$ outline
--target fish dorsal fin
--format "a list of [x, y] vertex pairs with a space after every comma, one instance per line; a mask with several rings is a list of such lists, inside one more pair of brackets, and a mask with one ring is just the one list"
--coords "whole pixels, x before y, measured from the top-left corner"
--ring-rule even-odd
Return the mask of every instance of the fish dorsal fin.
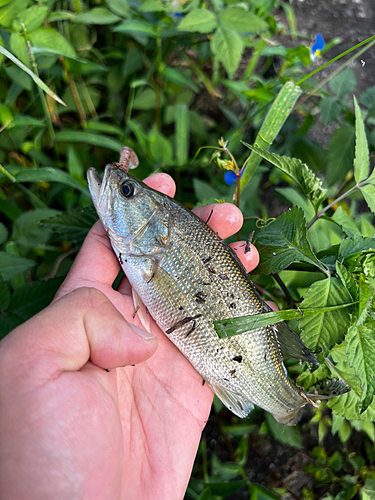
[[350, 391], [351, 389], [343, 380], [337, 379], [328, 379], [322, 381], [316, 385], [309, 389], [309, 391], [313, 390], [313, 393], [307, 393], [308, 398], [314, 401], [330, 399], [344, 394]]
[[298, 336], [297, 334], [290, 329], [286, 323], [282, 322], [271, 326], [275, 333], [284, 359], [287, 358], [294, 358], [314, 364], [319, 365], [318, 361], [315, 354], [311, 352]]
[[217, 383], [207, 383], [213, 391], [226, 406], [235, 414], [241, 418], [245, 418], [254, 408], [253, 403], [247, 398], [243, 395], [232, 391], [221, 385]]

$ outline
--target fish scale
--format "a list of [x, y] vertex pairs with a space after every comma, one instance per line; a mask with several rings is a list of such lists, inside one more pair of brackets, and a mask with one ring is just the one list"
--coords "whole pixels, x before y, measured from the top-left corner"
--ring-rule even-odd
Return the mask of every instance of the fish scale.
[[279, 422], [290, 424], [295, 421], [300, 409], [309, 402], [309, 398], [288, 378], [283, 362], [284, 357], [295, 357], [316, 363], [316, 358], [292, 331], [283, 323], [254, 330], [230, 338], [220, 339], [214, 328], [213, 321], [267, 312], [269, 309], [258, 294], [245, 269], [231, 248], [201, 220], [176, 201], [150, 188], [128, 173], [126, 165], [114, 163], [106, 166], [103, 183], [94, 168], [88, 171], [89, 186], [93, 201], [125, 273], [130, 282], [160, 328], [192, 364], [227, 407], [240, 417], [246, 416], [256, 404], [273, 414]]

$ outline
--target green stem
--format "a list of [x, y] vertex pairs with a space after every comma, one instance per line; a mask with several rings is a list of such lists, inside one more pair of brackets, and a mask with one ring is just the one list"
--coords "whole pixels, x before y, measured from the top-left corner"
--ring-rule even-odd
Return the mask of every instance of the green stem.
[[17, 181], [16, 180], [15, 177], [11, 174], [0, 164], [0, 172], [4, 175], [10, 180], [13, 182]]
[[299, 85], [308, 79], [312, 76], [319, 72], [334, 62], [338, 60], [351, 52], [356, 49], [370, 42], [375, 39], [375, 35], [361, 42], [355, 46], [347, 50], [341, 54], [337, 56], [313, 71], [304, 77], [295, 84]]
[[334, 200], [320, 211], [316, 214], [307, 226], [307, 230], [327, 211], [338, 202], [347, 197], [353, 192], [357, 189], [367, 184], [366, 180], [362, 181], [361, 181], [347, 191], [343, 194]]

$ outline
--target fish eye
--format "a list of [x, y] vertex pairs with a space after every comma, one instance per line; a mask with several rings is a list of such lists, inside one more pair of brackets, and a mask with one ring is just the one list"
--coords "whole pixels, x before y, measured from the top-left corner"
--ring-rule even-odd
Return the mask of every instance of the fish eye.
[[130, 199], [128, 198], [132, 198], [135, 192], [135, 187], [133, 183], [129, 181], [125, 181], [121, 186], [121, 191], [124, 197]]

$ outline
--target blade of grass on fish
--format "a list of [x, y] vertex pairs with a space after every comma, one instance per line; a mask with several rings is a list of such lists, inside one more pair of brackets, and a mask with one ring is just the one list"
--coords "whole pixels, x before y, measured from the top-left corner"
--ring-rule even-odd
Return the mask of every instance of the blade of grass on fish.
[[219, 321], [214, 321], [214, 326], [219, 338], [225, 338], [239, 335], [252, 330], [285, 321], [325, 313], [336, 310], [349, 307], [355, 304], [357, 302], [351, 302], [353, 303], [342, 304], [320, 308], [311, 308], [298, 310], [292, 309], [288, 310], [276, 311], [254, 315], [235, 318], [231, 318]]
[[0, 53], [7, 57], [21, 69], [31, 77], [38, 86], [40, 88], [51, 97], [64, 106], [66, 106], [65, 102], [60, 99], [37, 75], [17, 58], [11, 53], [6, 49], [0, 45]]
[[[288, 117], [292, 111], [295, 104], [302, 91], [299, 87], [292, 82], [287, 82], [282, 88], [279, 93], [269, 111], [256, 138], [254, 145], [264, 150], [268, 150]], [[246, 162], [246, 166], [243, 174], [241, 178], [240, 188], [241, 192], [250, 180], [261, 160], [261, 157], [253, 151]]]

